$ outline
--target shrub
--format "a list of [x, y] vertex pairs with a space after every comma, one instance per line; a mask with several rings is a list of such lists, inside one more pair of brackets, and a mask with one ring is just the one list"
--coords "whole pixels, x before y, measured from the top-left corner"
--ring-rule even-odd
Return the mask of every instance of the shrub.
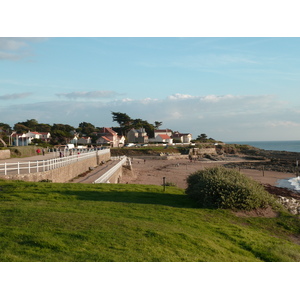
[[200, 207], [211, 208], [219, 208], [241, 210], [250, 210], [260, 208], [265, 208], [270, 205], [275, 208], [275, 198], [264, 189], [262, 185], [250, 178], [249, 178], [235, 170], [227, 169], [223, 167], [215, 167], [195, 172], [187, 178], [188, 187], [186, 190], [187, 195], [195, 200]]

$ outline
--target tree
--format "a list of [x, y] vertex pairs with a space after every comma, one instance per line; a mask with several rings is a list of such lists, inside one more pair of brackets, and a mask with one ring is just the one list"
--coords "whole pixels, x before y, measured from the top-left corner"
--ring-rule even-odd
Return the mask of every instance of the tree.
[[146, 132], [149, 137], [154, 137], [154, 129], [155, 129], [154, 125], [153, 125], [149, 123], [145, 120], [139, 119], [135, 119], [132, 121], [131, 128], [139, 129], [140, 128], [144, 128]]
[[25, 127], [29, 128], [30, 131], [35, 131], [37, 130], [38, 122], [38, 121], [34, 119], [29, 119], [31, 120], [28, 120], [24, 122], [19, 122], [18, 124], [24, 125]]
[[74, 132], [75, 128], [67, 124], [53, 124], [53, 125], [51, 128], [51, 143], [54, 144], [65, 144], [73, 137], [72, 132], [73, 130]]
[[9, 124], [4, 123], [0, 123], [0, 129], [2, 129], [2, 130], [7, 132], [8, 134], [11, 130], [11, 128]]
[[83, 134], [88, 135], [90, 135], [93, 131], [94, 133], [96, 129], [94, 125], [90, 123], [84, 122], [80, 123], [79, 126], [78, 131]]
[[30, 129], [30, 128], [21, 123], [16, 123], [14, 126], [14, 130], [18, 133], [20, 134], [28, 132]]
[[51, 131], [51, 143], [55, 145], [56, 144], [67, 144], [67, 143], [71, 137], [69, 133], [61, 130], [55, 130]]
[[115, 121], [119, 123], [121, 130], [122, 134], [126, 135], [126, 134], [130, 129], [135, 128], [135, 129], [144, 128], [147, 133], [149, 137], [154, 137], [154, 130], [163, 124], [160, 122], [156, 121], [155, 123], [156, 125], [151, 124], [146, 121], [139, 118], [137, 119], [131, 119], [127, 114], [118, 112], [112, 112], [113, 117], [113, 121]]
[[113, 121], [117, 122], [118, 124], [119, 122], [120, 127], [123, 127], [128, 126], [132, 123], [132, 119], [125, 113], [117, 112], [112, 112], [113, 117]]
[[51, 128], [51, 131], [57, 130], [66, 131], [64, 132], [70, 133], [70, 132], [75, 130], [75, 128], [67, 124], [55, 124], [55, 122]]
[[199, 135], [198, 136], [196, 140], [202, 142], [206, 142], [207, 140], [207, 135], [203, 133]]
[[154, 127], [155, 129], [159, 129], [160, 125], [161, 127], [163, 122], [155, 121], [154, 123]]
[[51, 130], [51, 125], [42, 123], [38, 124], [36, 127], [36, 131], [41, 132], [50, 132]]
[[3, 147], [7, 147], [7, 145], [5, 141], [3, 140], [6, 139], [7, 141], [7, 134], [10, 132], [11, 128], [8, 124], [4, 123], [0, 123], [0, 142], [5, 146]]
[[115, 122], [119, 123], [120, 126], [122, 131], [122, 134], [126, 135], [127, 132], [131, 129], [131, 125], [133, 120], [125, 113], [117, 112], [112, 112], [113, 120]]

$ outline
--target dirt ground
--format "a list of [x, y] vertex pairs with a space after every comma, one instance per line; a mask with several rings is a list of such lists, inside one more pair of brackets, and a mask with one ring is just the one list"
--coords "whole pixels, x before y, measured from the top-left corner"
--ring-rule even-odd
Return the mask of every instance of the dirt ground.
[[[187, 187], [186, 179], [188, 175], [199, 170], [219, 165], [223, 165], [229, 162], [223, 161], [212, 162], [210, 161], [196, 161], [191, 162], [187, 159], [167, 160], [158, 160], [152, 159], [147, 160], [134, 158], [132, 162], [133, 171], [124, 171], [121, 183], [139, 184], [162, 185], [164, 176], [166, 183], [174, 184], [178, 187], [183, 188]], [[276, 185], [277, 180], [295, 177], [295, 174], [270, 171], [264, 171], [264, 174], [261, 170], [249, 169], [240, 169], [240, 172], [263, 184], [274, 186]]]
[[[188, 175], [199, 170], [220, 165], [223, 165], [229, 162], [223, 161], [214, 162], [208, 161], [196, 161], [191, 162], [187, 159], [169, 160], [147, 160], [134, 158], [132, 163], [133, 171], [126, 170], [124, 171], [121, 183], [138, 184], [163, 185], [163, 177], [165, 177], [165, 182], [168, 183], [174, 184], [178, 187], [185, 189], [187, 186], [186, 179]], [[295, 174], [272, 171], [266, 171], [251, 169], [239, 169], [241, 173], [252, 178], [262, 184], [268, 192], [276, 196], [292, 197], [292, 198], [300, 200], [300, 193], [294, 192], [288, 189], [276, 187], [277, 181], [281, 179], [286, 179], [295, 177]], [[234, 212], [237, 216], [244, 217], [263, 217], [272, 218], [278, 215], [270, 206], [266, 209], [258, 209], [250, 211], [244, 211]]]

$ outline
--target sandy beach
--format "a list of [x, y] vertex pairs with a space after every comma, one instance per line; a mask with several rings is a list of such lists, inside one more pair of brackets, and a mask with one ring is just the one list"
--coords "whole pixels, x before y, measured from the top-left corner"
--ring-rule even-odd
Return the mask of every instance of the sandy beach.
[[[132, 162], [133, 171], [124, 171], [121, 183], [140, 184], [163, 185], [163, 177], [165, 177], [165, 182], [174, 184], [178, 187], [183, 188], [187, 187], [186, 179], [188, 175], [199, 170], [220, 165], [223, 165], [229, 162], [223, 161], [196, 161], [191, 162], [187, 159], [165, 160], [145, 159], [134, 158]], [[276, 186], [277, 181], [281, 179], [286, 179], [294, 177], [296, 174], [271, 171], [266, 171], [251, 169], [240, 169], [240, 172], [263, 184], [268, 184], [274, 186]]]

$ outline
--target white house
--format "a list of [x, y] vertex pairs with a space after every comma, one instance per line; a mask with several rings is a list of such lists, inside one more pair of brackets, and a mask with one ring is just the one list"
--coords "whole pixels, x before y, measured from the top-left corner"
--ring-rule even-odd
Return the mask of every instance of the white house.
[[177, 131], [175, 131], [172, 136], [174, 141], [175, 142], [186, 143], [190, 143], [192, 139], [192, 135], [189, 133], [180, 133]]
[[92, 144], [91, 143], [91, 138], [89, 137], [79, 137], [77, 141], [77, 144], [82, 145]]
[[149, 142], [158, 143], [162, 143], [173, 144], [172, 131], [173, 130], [167, 129], [162, 129], [160, 130], [155, 130], [154, 133], [154, 138], [151, 138], [150, 137]]
[[33, 132], [29, 131], [29, 132], [21, 134], [16, 134], [18, 133], [14, 132], [11, 134], [12, 145], [17, 146], [26, 146], [30, 144], [31, 144], [33, 139], [40, 139], [46, 142], [49, 142], [51, 136], [49, 132], [45, 132], [41, 133], [37, 132]]
[[74, 132], [74, 137], [70, 140], [70, 144], [73, 144], [77, 146], [78, 145], [84, 145], [91, 144], [91, 138], [89, 137], [85, 137], [87, 136], [80, 137], [78, 133]]
[[168, 129], [156, 129], [158, 130], [154, 130], [154, 138], [158, 135], [165, 134], [169, 136], [170, 137], [172, 136], [173, 132], [172, 130]]
[[169, 135], [165, 134], [158, 134], [157, 136], [156, 134], [155, 141], [155, 142], [162, 143], [164, 143], [173, 144], [173, 140]]

